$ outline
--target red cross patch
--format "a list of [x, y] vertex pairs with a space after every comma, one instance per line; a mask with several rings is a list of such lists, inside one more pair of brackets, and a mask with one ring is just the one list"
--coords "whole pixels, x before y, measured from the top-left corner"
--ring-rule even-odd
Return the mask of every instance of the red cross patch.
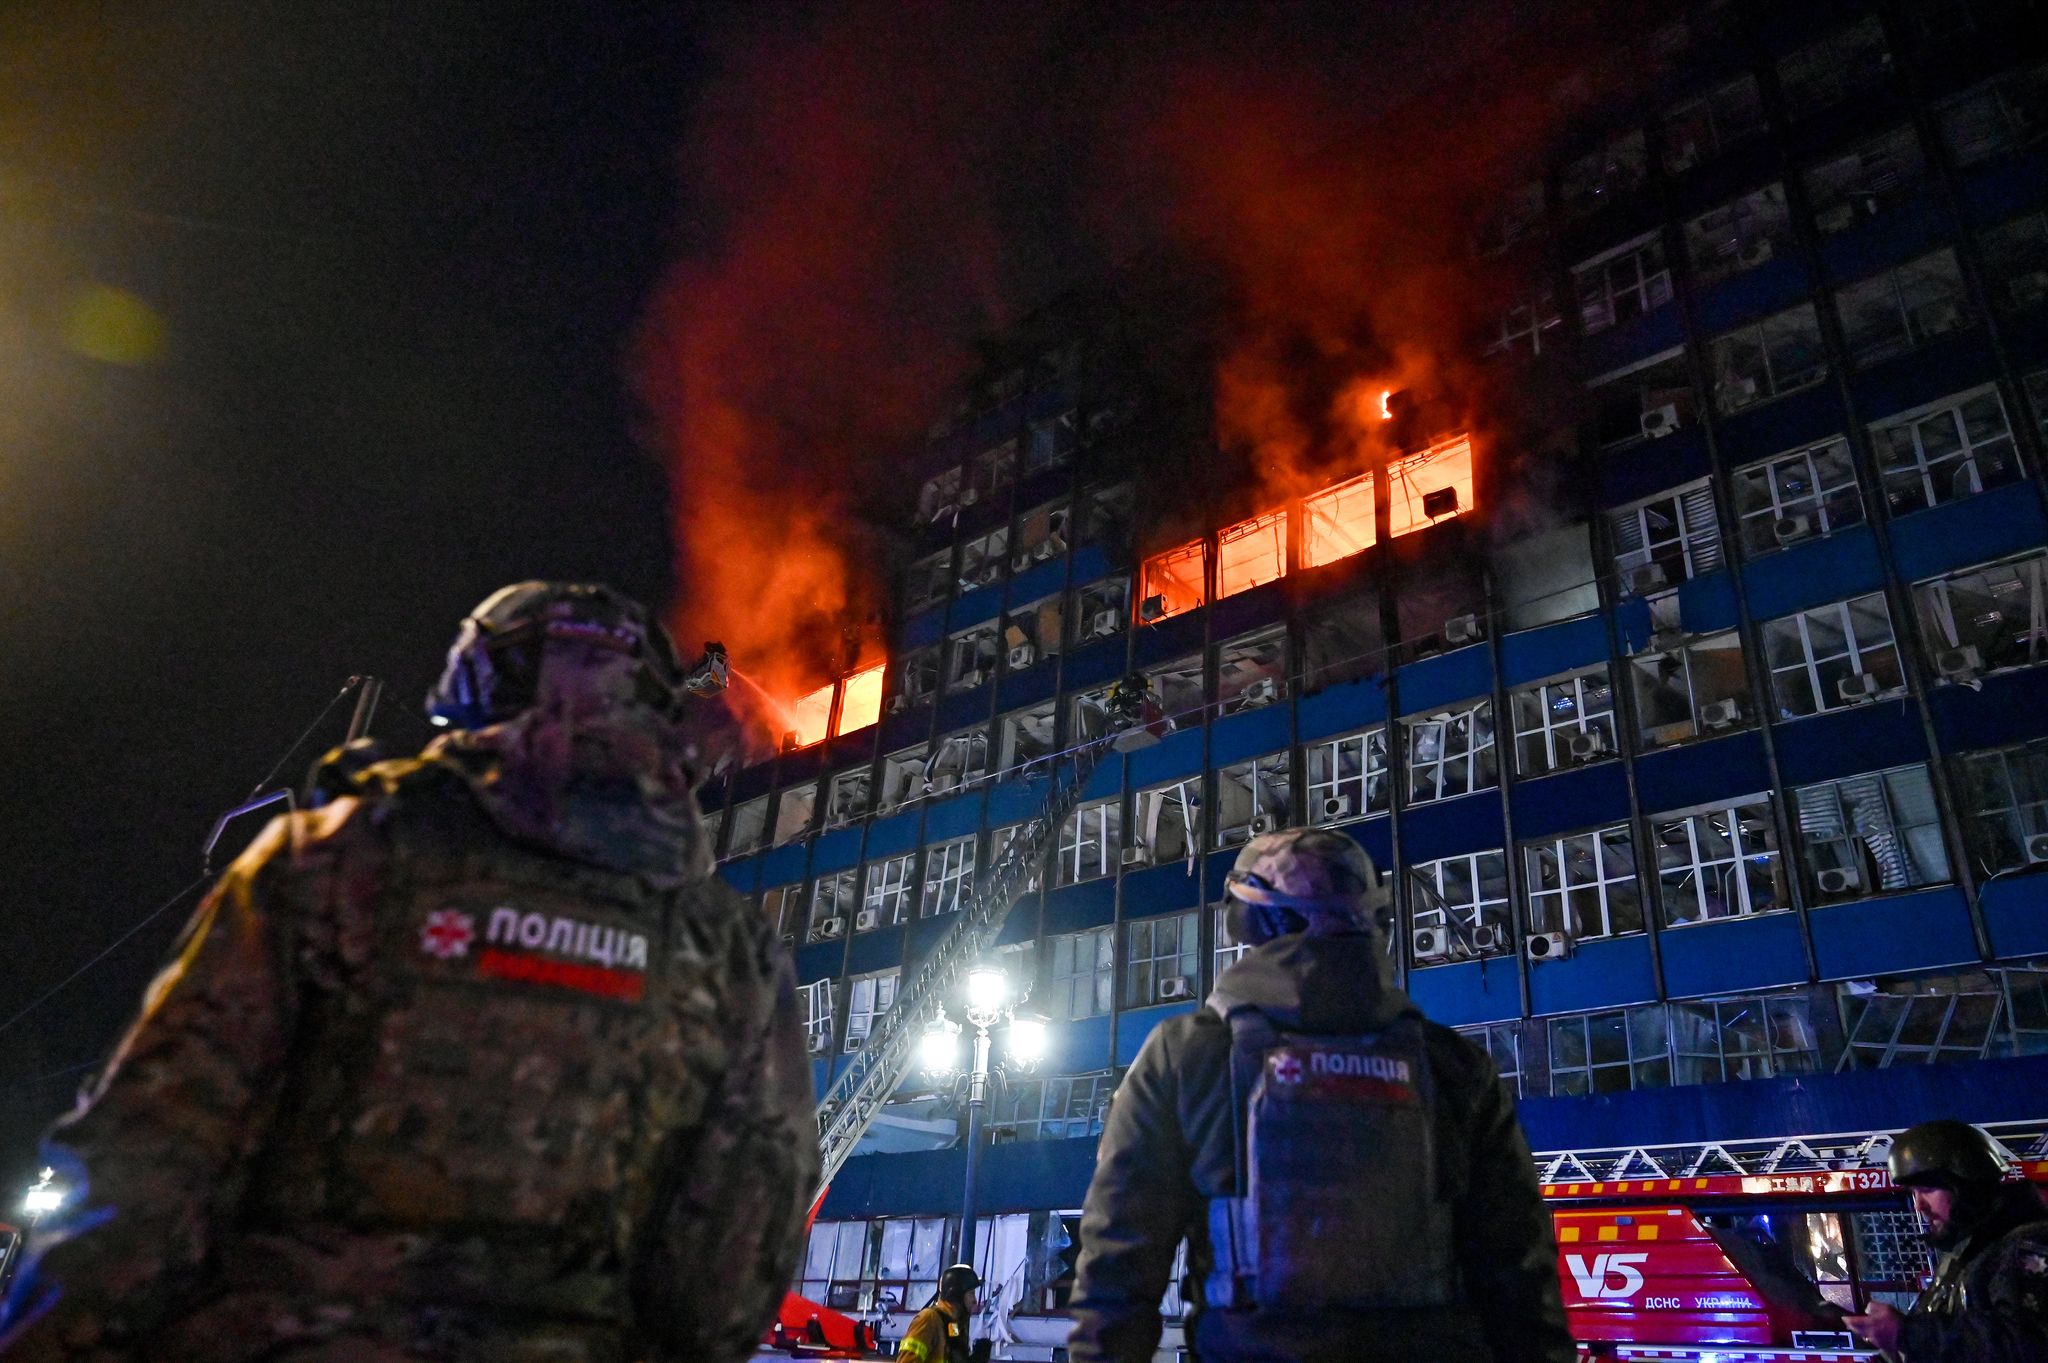
[[470, 944], [475, 936], [474, 922], [469, 914], [454, 909], [442, 909], [429, 913], [421, 929], [420, 944], [422, 952], [440, 959], [447, 959], [467, 956]]
[[1274, 1057], [1272, 1068], [1273, 1077], [1277, 1082], [1290, 1085], [1300, 1083], [1303, 1076], [1303, 1067], [1300, 1058], [1291, 1052], [1282, 1052]]

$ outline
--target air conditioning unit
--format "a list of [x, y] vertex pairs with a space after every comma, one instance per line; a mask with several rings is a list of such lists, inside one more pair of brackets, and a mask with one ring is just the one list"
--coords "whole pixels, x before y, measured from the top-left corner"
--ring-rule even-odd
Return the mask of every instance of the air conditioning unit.
[[811, 940], [816, 941], [833, 939], [844, 935], [846, 923], [844, 917], [834, 916], [822, 920], [813, 927], [810, 936]]
[[1640, 430], [1645, 437], [1653, 439], [1661, 438], [1674, 433], [1679, 429], [1680, 419], [1676, 404], [1667, 403], [1644, 411], [1640, 419]]
[[1822, 233], [1831, 235], [1847, 229], [1854, 224], [1856, 210], [1854, 204], [1845, 202], [1825, 209], [1815, 214], [1815, 225]]
[[795, 751], [802, 746], [800, 736], [795, 730], [783, 732], [780, 741], [780, 751], [785, 753]]
[[2048, 834], [2033, 834], [2026, 839], [2024, 851], [2030, 863], [2048, 862]]
[[1646, 595], [1662, 589], [1668, 585], [1668, 576], [1662, 564], [1653, 562], [1635, 567], [1629, 574], [1629, 588], [1632, 595]]
[[1049, 538], [1037, 545], [1030, 552], [1033, 558], [1039, 561], [1049, 560], [1064, 550], [1064, 545], [1055, 538]]
[[1262, 704], [1272, 702], [1278, 698], [1279, 687], [1277, 680], [1270, 678], [1261, 678], [1247, 685], [1239, 697], [1244, 704]]
[[1031, 667], [1036, 661], [1037, 655], [1034, 647], [1029, 643], [1017, 645], [1009, 650], [1007, 661], [1008, 667], [1014, 671]]
[[1149, 848], [1139, 845], [1124, 848], [1121, 853], [1121, 864], [1127, 867], [1150, 865], [1151, 856]]
[[1322, 816], [1325, 820], [1335, 820], [1347, 817], [1352, 813], [1352, 802], [1349, 796], [1332, 796], [1324, 799], [1321, 806]]
[[1807, 513], [1777, 518], [1773, 524], [1773, 535], [1780, 546], [1797, 542], [1809, 537], [1814, 533], [1813, 518]]
[[1122, 620], [1122, 611], [1112, 608], [1100, 610], [1094, 613], [1090, 621], [1090, 638], [1098, 638], [1113, 636], [1120, 628]]
[[1736, 699], [1731, 698], [1709, 703], [1701, 708], [1700, 721], [1703, 727], [1712, 730], [1731, 728], [1740, 723], [1742, 717], [1740, 704]]
[[1499, 924], [1481, 923], [1471, 928], [1471, 948], [1481, 954], [1500, 950], [1506, 939], [1506, 932]]
[[1150, 621], [1162, 618], [1166, 612], [1166, 602], [1163, 594], [1156, 594], [1142, 599], [1139, 606], [1139, 615], [1142, 620]]
[[1569, 755], [1573, 762], [1583, 763], [1598, 759], [1609, 751], [1609, 744], [1605, 732], [1598, 730], [1588, 730], [1571, 736], [1568, 747]]
[[1562, 959], [1570, 954], [1570, 940], [1563, 932], [1532, 933], [1525, 940], [1525, 953], [1531, 961], [1546, 961]]
[[934, 775], [927, 785], [929, 791], [937, 793], [948, 793], [959, 787], [962, 778], [957, 771], [945, 770]]
[[847, 1054], [854, 1054], [859, 1052], [863, 1049], [868, 1038], [867, 1034], [859, 1034], [849, 1033], [844, 1039], [842, 1047], [843, 1052]]
[[1185, 976], [1167, 976], [1158, 980], [1157, 995], [1161, 1001], [1192, 998], [1194, 992], [1192, 980]]
[[1853, 703], [1874, 698], [1880, 689], [1878, 681], [1873, 675], [1866, 673], [1857, 673], [1837, 679], [1837, 696], [1844, 702]]
[[830, 1052], [832, 1041], [829, 1032], [813, 1032], [808, 1035], [808, 1053], [814, 1056], [824, 1055]]
[[1446, 620], [1443, 627], [1443, 638], [1448, 646], [1456, 647], [1475, 642], [1484, 637], [1479, 618], [1476, 614], [1466, 614]]
[[1975, 646], [1965, 645], [1960, 647], [1941, 650], [1936, 657], [1936, 668], [1944, 680], [1955, 681], [1970, 681], [1983, 671], [1982, 655]]
[[971, 689], [981, 686], [987, 678], [980, 668], [966, 670], [957, 680], [955, 684], [959, 689]]
[[1277, 826], [1277, 818], [1271, 814], [1260, 814], [1254, 816], [1249, 824], [1251, 836], [1258, 836], [1274, 832]]
[[1450, 933], [1445, 927], [1416, 927], [1412, 933], [1412, 954], [1417, 961], [1441, 958], [1449, 954], [1451, 947]]
[[1851, 893], [1861, 888], [1863, 878], [1856, 868], [1826, 868], [1817, 873], [1817, 883], [1822, 894], [1832, 895]]
[[1027, 550], [1020, 550], [1011, 559], [1011, 572], [1020, 574], [1031, 568], [1034, 562], [1031, 553]]
[[1753, 268], [1769, 261], [1774, 256], [1774, 243], [1768, 238], [1759, 238], [1743, 245], [1738, 253], [1738, 259], [1742, 268]]
[[861, 931], [872, 930], [880, 925], [880, 911], [875, 909], [864, 909], [857, 913], [855, 920], [855, 931]]

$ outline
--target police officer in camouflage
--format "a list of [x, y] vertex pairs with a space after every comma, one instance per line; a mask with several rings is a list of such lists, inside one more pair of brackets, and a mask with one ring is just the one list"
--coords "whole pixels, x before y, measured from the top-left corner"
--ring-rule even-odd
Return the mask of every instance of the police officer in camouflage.
[[1873, 1303], [1866, 1315], [1847, 1317], [1849, 1326], [1875, 1346], [1910, 1363], [2035, 1363], [2048, 1358], [2048, 1210], [2031, 1184], [2005, 1182], [2006, 1156], [1987, 1133], [1963, 1121], [1935, 1120], [1908, 1129], [1895, 1138], [1888, 1162], [1893, 1181], [1906, 1188], [1927, 1229], [1926, 1240], [1941, 1256], [1933, 1282], [1905, 1314], [1884, 1303]]
[[1569, 1363], [1575, 1356], [1560, 1298], [1553, 1235], [1511, 1099], [1485, 1053], [1456, 1033], [1428, 1021], [1388, 980], [1382, 922], [1390, 894], [1357, 844], [1334, 830], [1304, 829], [1261, 836], [1244, 848], [1225, 884], [1231, 933], [1252, 949], [1222, 973], [1204, 1009], [1164, 1021], [1147, 1038], [1111, 1104], [1084, 1210], [1070, 1355], [1076, 1363], [1147, 1363], [1160, 1340], [1159, 1306], [1181, 1239], [1188, 1240], [1188, 1339], [1202, 1363]]
[[201, 906], [113, 1058], [51, 1144], [79, 1187], [66, 1222], [46, 1221], [37, 1261], [16, 1281], [5, 1360], [329, 1363], [422, 1360], [571, 1363], [735, 1359], [751, 1353], [787, 1288], [818, 1168], [809, 1075], [788, 960], [757, 913], [714, 881], [674, 717], [683, 676], [666, 635], [636, 604], [602, 587], [526, 582], [494, 594], [465, 623], [428, 708], [451, 731], [411, 760], [336, 765], [327, 804], [272, 823]]

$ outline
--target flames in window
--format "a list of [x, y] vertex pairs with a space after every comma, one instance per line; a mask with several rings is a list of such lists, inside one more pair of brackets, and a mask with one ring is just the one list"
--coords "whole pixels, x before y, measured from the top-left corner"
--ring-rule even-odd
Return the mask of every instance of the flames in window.
[[1143, 564], [1139, 619], [1148, 623], [1178, 615], [1206, 604], [1205, 555], [1206, 541], [1196, 540], [1147, 559]]
[[1459, 435], [1436, 443], [1427, 449], [1393, 462], [1388, 468], [1390, 534], [1396, 538], [1471, 510], [1474, 504], [1473, 450], [1469, 436]]
[[1218, 535], [1217, 596], [1228, 597], [1278, 579], [1287, 572], [1287, 515], [1284, 507], [1225, 528]]

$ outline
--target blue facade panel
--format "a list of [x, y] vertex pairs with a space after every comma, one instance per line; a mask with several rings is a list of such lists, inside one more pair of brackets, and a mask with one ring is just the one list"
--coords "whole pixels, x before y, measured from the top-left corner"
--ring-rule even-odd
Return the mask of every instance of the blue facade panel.
[[996, 708], [1000, 712], [1006, 712], [1038, 704], [1052, 697], [1058, 689], [1058, 672], [1048, 661], [1042, 661], [1037, 665], [1020, 672], [1006, 673], [999, 683]]
[[1111, 751], [1104, 756], [1084, 787], [1081, 794], [1083, 799], [1100, 799], [1120, 793], [1123, 788], [1125, 759], [1122, 754]]
[[[832, 1220], [895, 1216], [958, 1215], [965, 1178], [965, 1151], [950, 1149], [860, 1156], [846, 1162], [819, 1211], [819, 1219]], [[995, 1214], [1080, 1205], [1092, 1176], [1096, 1144], [1093, 1138], [1010, 1143], [984, 1149], [977, 1169], [976, 1202], [982, 1214]]]
[[1752, 322], [1807, 300], [1813, 282], [1797, 256], [1788, 253], [1774, 258], [1759, 267], [1742, 272], [1699, 291], [1694, 302], [1694, 325], [1703, 333], [1709, 334], [1726, 330], [1744, 322]]
[[1953, 752], [2020, 742], [2048, 732], [2048, 670], [2030, 669], [1981, 678], [1980, 689], [1962, 685], [1936, 685], [1930, 694], [1930, 705], [1938, 735], [1944, 747]]
[[1124, 565], [1113, 562], [1103, 546], [1099, 544], [1085, 544], [1074, 549], [1072, 560], [1072, 578], [1077, 585], [1086, 585], [1108, 575]]
[[[1393, 822], [1390, 817], [1382, 816], [1339, 826], [1336, 830], [1353, 839], [1366, 851], [1376, 867], [1389, 868], [1393, 865], [1392, 838]], [[1228, 859], [1218, 858], [1227, 869]], [[1216, 897], [1220, 897], [1220, 879]]]
[[794, 953], [795, 977], [799, 983], [809, 983], [821, 978], [841, 975], [846, 945], [841, 941], [833, 940], [812, 944], [799, 949]]
[[790, 883], [804, 878], [809, 848], [799, 842], [775, 849], [762, 855], [759, 859], [761, 885], [773, 885]]
[[1821, 980], [1826, 981], [1972, 963], [1979, 958], [1966, 904], [1959, 888], [1948, 886], [1928, 890], [1812, 909], [1809, 916]]
[[1410, 865], [1448, 856], [1502, 848], [1505, 844], [1505, 820], [1497, 788], [1475, 794], [1407, 809], [1401, 817], [1402, 861]]
[[814, 874], [823, 874], [848, 868], [859, 861], [861, 853], [861, 828], [854, 826], [822, 834], [813, 842], [811, 863]]
[[1798, 984], [1809, 979], [1806, 954], [1795, 913], [1787, 911], [1690, 925], [1662, 932], [1659, 941], [1668, 998], [1682, 998]]
[[1029, 780], [1006, 779], [990, 789], [986, 796], [986, 818], [991, 827], [1000, 827], [1021, 822], [1033, 816], [1043, 805], [1050, 791], [1050, 778], [1041, 777]]
[[1505, 635], [1500, 641], [1500, 669], [1505, 685], [1512, 687], [1605, 662], [1609, 655], [1609, 640], [1605, 618], [1595, 614], [1549, 626]]
[[748, 857], [723, 863], [716, 868], [716, 875], [735, 890], [743, 894], [750, 894], [757, 888], [758, 858]]
[[1193, 864], [1187, 861], [1176, 861], [1126, 874], [1122, 883], [1123, 916], [1128, 920], [1198, 907], [1203, 901], [1201, 880], [1195, 875]]
[[1995, 371], [1995, 359], [1981, 336], [1972, 332], [1942, 338], [1911, 354], [1905, 355], [1851, 377], [1850, 393], [1867, 420], [1877, 420], [1979, 385]]
[[1485, 644], [1477, 644], [1396, 668], [1397, 695], [1404, 714], [1413, 714], [1488, 694], [1492, 691], [1492, 668], [1490, 651]]
[[1802, 784], [1842, 777], [1926, 759], [1925, 735], [1910, 697], [1855, 706], [1843, 711], [1806, 717], [1774, 726], [1780, 773], [1787, 784]]
[[1308, 742], [1383, 722], [1387, 715], [1385, 691], [1379, 678], [1366, 678], [1359, 681], [1335, 685], [1301, 699], [1297, 704], [1297, 728], [1302, 741]]
[[1879, 589], [1884, 585], [1884, 570], [1873, 532], [1866, 526], [1856, 526], [1748, 563], [1742, 573], [1751, 612], [1759, 620], [1775, 618]]
[[927, 845], [976, 833], [982, 824], [981, 812], [984, 801], [981, 793], [972, 793], [953, 798], [929, 807], [925, 815], [924, 840]]
[[1199, 727], [1172, 733], [1157, 743], [1126, 754], [1129, 781], [1133, 789], [1141, 789], [1167, 781], [1199, 776], [1203, 769], [1203, 734]]
[[1220, 642], [1228, 641], [1240, 635], [1267, 627], [1281, 619], [1285, 610], [1284, 583], [1277, 580], [1252, 589], [1237, 593], [1213, 604], [1212, 635]]
[[1007, 600], [1012, 607], [1020, 606], [1062, 591], [1066, 585], [1066, 561], [1062, 558], [1055, 559], [1036, 564], [1025, 572], [1012, 578], [1007, 587]]
[[1723, 569], [1683, 581], [1676, 590], [1681, 628], [1691, 632], [1708, 632], [1732, 628], [1738, 623], [1739, 615], [1732, 574]]
[[1980, 907], [1996, 958], [2009, 959], [2048, 954], [2048, 877], [2037, 864], [2030, 873], [1997, 875], [1979, 886]]
[[1824, 383], [1800, 390], [1722, 421], [1719, 431], [1721, 451], [1731, 465], [1738, 466], [1847, 432], [1849, 422], [1836, 387]]
[[1430, 1019], [1447, 1026], [1462, 1026], [1519, 1018], [1521, 1011], [1521, 989], [1514, 957], [1435, 966], [1410, 972], [1405, 990]]
[[1942, 211], [1933, 188], [1923, 188], [1915, 197], [1888, 205], [1885, 213], [1827, 238], [1820, 244], [1824, 272], [1836, 283], [1851, 282], [1904, 262], [1934, 247], [1948, 231], [1947, 215]]
[[937, 644], [944, 636], [945, 611], [942, 605], [922, 612], [904, 621], [899, 630], [899, 645], [902, 650], [909, 650]]
[[1892, 523], [1890, 532], [1894, 558], [1903, 577], [1915, 581], [2040, 546], [2048, 540], [2048, 521], [2044, 521], [2038, 494], [2032, 486], [2021, 482], [1902, 517]]
[[1248, 758], [1267, 754], [1287, 748], [1290, 740], [1290, 715], [1285, 704], [1276, 704], [1216, 721], [1210, 728], [1210, 765], [1220, 767]]
[[1070, 692], [1083, 691], [1110, 683], [1124, 675], [1124, 652], [1120, 640], [1108, 642], [1105, 646], [1076, 651], [1067, 657], [1064, 668], [1064, 688]]
[[870, 860], [903, 854], [918, 847], [921, 821], [919, 811], [914, 810], [873, 821], [868, 827], [867, 856]]
[[[907, 963], [921, 963], [958, 920], [956, 914], [948, 913], [916, 920], [910, 924], [904, 958]], [[1018, 910], [1012, 910], [1012, 922], [1021, 920], [1035, 924], [1035, 915], [1026, 914]]]
[[1118, 1016], [1115, 1050], [1115, 1062], [1120, 1065], [1127, 1065], [1133, 1062], [1145, 1041], [1160, 1024], [1170, 1018], [1192, 1012], [1200, 1005], [1190, 1001], [1136, 1009], [1126, 1010]]
[[1116, 881], [1108, 876], [1050, 891], [1046, 896], [1044, 914], [1044, 931], [1048, 934], [1065, 934], [1113, 922], [1116, 906]]
[[968, 592], [955, 598], [947, 612], [948, 632], [955, 632], [999, 617], [1003, 610], [1003, 587], [999, 584]]
[[1620, 761], [1609, 761], [1535, 780], [1514, 782], [1509, 789], [1516, 834], [1521, 839], [1541, 838], [1588, 827], [1608, 825], [1628, 819], [1630, 813], [1627, 774]]
[[1145, 626], [1139, 630], [1134, 643], [1134, 660], [1137, 667], [1144, 668], [1172, 661], [1188, 654], [1199, 653], [1203, 646], [1206, 611], [1197, 610]]
[[943, 735], [981, 724], [986, 724], [989, 718], [991, 701], [989, 681], [980, 686], [944, 699], [939, 703], [936, 720], [938, 734]]
[[1642, 756], [1636, 764], [1637, 790], [1645, 813], [1673, 811], [1771, 788], [1760, 734], [1750, 731]]
[[1108, 1014], [1077, 1021], [1064, 1022], [1048, 1028], [1047, 1073], [1078, 1073], [1110, 1065], [1112, 1021]]
[[2038, 207], [2041, 201], [2043, 184], [2048, 182], [2048, 154], [2035, 150], [2023, 155], [2003, 159], [1968, 174], [1959, 186], [1964, 218], [1981, 225], [1998, 222], [2026, 209]]
[[848, 974], [858, 975], [886, 969], [904, 963], [904, 931], [899, 927], [858, 934], [854, 936], [848, 947], [846, 969]]
[[1586, 372], [1596, 374], [1608, 372], [1682, 344], [1685, 338], [1683, 321], [1679, 308], [1666, 306], [1656, 309], [1621, 326], [1615, 327], [1583, 340], [1582, 362]]
[[1683, 428], [1673, 434], [1626, 449], [1601, 461], [1599, 472], [1598, 503], [1604, 509], [1637, 501], [1678, 485], [1706, 476], [1712, 464], [1703, 429], [1696, 425]]
[[1569, 958], [1530, 964], [1529, 981], [1532, 1015], [1576, 1012], [1653, 1001], [1657, 995], [1649, 940], [1641, 935], [1618, 939], [1580, 943]]

